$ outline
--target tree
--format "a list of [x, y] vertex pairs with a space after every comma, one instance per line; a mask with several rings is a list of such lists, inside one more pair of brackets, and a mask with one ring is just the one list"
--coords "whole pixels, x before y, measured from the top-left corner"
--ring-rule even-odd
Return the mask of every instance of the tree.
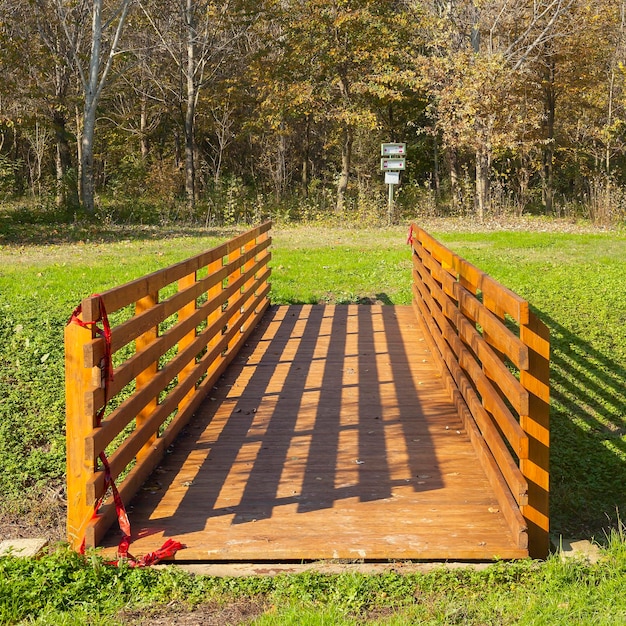
[[[77, 71], [82, 89], [83, 113], [79, 152], [80, 160], [80, 193], [82, 206], [87, 213], [94, 214], [95, 206], [94, 157], [94, 140], [98, 106], [116, 56], [127, 14], [133, 0], [117, 0], [105, 4], [105, 0], [33, 0], [39, 17], [38, 23], [40, 34], [55, 59], [56, 71], [59, 76], [57, 83], [61, 98], [67, 91], [67, 69], [71, 64]], [[89, 42], [84, 40], [83, 35], [89, 16], [91, 17], [91, 38]], [[90, 49], [86, 60], [83, 55], [88, 44]], [[64, 123], [58, 136], [63, 137]]]
[[179, 0], [173, 3], [160, 0], [150, 2], [146, 0], [140, 4], [157, 35], [161, 51], [167, 55], [170, 62], [170, 74], [167, 89], [178, 104], [183, 121], [185, 144], [185, 190], [189, 209], [193, 210], [197, 196], [196, 165], [198, 149], [196, 135], [197, 107], [204, 90], [232, 60], [237, 58], [236, 45], [249, 29], [254, 20], [255, 15], [262, 7], [251, 9], [244, 0], [224, 0], [220, 2], [209, 0]]
[[521, 114], [524, 108], [528, 113], [527, 101], [514, 97], [512, 90], [526, 78], [526, 70], [539, 55], [545, 45], [559, 35], [559, 23], [572, 7], [574, 0], [526, 0], [514, 5], [505, 0], [489, 0], [479, 3], [472, 0], [451, 0], [445, 3], [435, 1], [427, 5], [428, 20], [432, 33], [428, 47], [432, 76], [431, 87], [435, 95], [437, 122], [448, 148], [452, 151], [464, 146], [473, 148], [475, 154], [476, 188], [476, 213], [481, 220], [489, 208], [490, 196], [490, 175], [494, 150], [514, 146], [521, 136], [515, 120], [520, 121], [523, 129], [527, 127], [527, 117]]
[[379, 125], [375, 109], [381, 100], [391, 101], [401, 96], [392, 79], [404, 47], [402, 43], [403, 14], [397, 11], [397, 4], [388, 0], [376, 2], [372, 0], [349, 0], [343, 1], [305, 0], [301, 2], [283, 3], [283, 27], [280, 36], [280, 51], [272, 78], [266, 81], [265, 91], [279, 117], [295, 116], [301, 119], [330, 124], [332, 133], [329, 143], [338, 150], [340, 157], [337, 182], [336, 211], [343, 211], [352, 165], [354, 140], [357, 128], [368, 132], [376, 130]]

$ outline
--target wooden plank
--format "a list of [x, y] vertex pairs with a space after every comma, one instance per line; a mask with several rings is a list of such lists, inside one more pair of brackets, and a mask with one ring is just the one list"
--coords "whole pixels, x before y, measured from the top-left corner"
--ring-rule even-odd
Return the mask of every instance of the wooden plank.
[[[178, 375], [177, 384], [181, 384], [189, 377], [193, 379], [193, 384], [187, 393], [179, 402], [177, 406], [177, 412], [183, 412], [186, 405], [190, 403], [194, 395], [196, 381], [193, 377], [196, 362], [196, 358], [189, 356], [193, 353], [195, 345], [198, 354], [197, 334], [197, 330], [194, 326], [190, 331], [185, 334], [178, 342], [177, 349], [178, 355], [182, 358], [186, 360], [186, 365], [183, 367]], [[197, 309], [197, 300], [195, 297], [193, 300], [181, 308], [178, 312], [178, 324], [192, 317], [195, 313]], [[195, 272], [178, 280], [178, 287], [179, 291], [183, 292], [197, 284], [196, 273]], [[200, 349], [204, 349], [205, 345], [203, 340], [200, 344]]]
[[[296, 306], [271, 309], [212, 390], [211, 395], [158, 472], [135, 498], [131, 515], [134, 532], [133, 554], [151, 551], [171, 536], [188, 546], [174, 558], [188, 560], [279, 560], [334, 558], [387, 559], [472, 559], [519, 558], [528, 554], [514, 535], [479, 463], [453, 403], [449, 400], [411, 307], [340, 307]], [[112, 550], [117, 538], [110, 534], [103, 543]]]
[[[480, 395], [483, 406], [493, 417], [519, 458], [526, 458], [528, 453], [528, 441], [526, 435], [513, 415], [499, 394], [501, 391], [514, 408], [522, 412], [528, 409], [528, 394], [507, 369], [504, 378], [508, 383], [503, 384], [501, 368], [505, 368], [504, 364], [496, 358], [484, 341], [477, 336], [477, 332], [454, 308], [450, 309], [449, 303], [439, 301], [442, 306], [441, 312], [431, 304], [430, 308], [441, 330], [442, 334], [452, 349], [459, 364]], [[430, 293], [424, 291], [422, 297], [431, 298], [434, 290], [436, 296], [442, 296], [431, 283]], [[493, 368], [496, 361], [497, 365], [495, 373]], [[447, 323], [444, 315], [452, 324]], [[511, 392], [514, 397], [510, 397]]]
[[[165, 332], [147, 348], [135, 355], [115, 370], [114, 379], [110, 384], [109, 394], [111, 398], [124, 388], [135, 376], [155, 362], [169, 349], [177, 344], [179, 340], [197, 326], [212, 311], [217, 311], [217, 323], [204, 330], [201, 336], [207, 341], [211, 341], [212, 337], [219, 333], [227, 321], [229, 314], [221, 311], [221, 307], [231, 295], [235, 294], [246, 279], [247, 273], [227, 289], [223, 290], [213, 301], [209, 301], [193, 314]], [[142, 408], [150, 391], [137, 392], [108, 417], [102, 426], [105, 430], [99, 436], [105, 446], [133, 419], [133, 415]], [[163, 388], [178, 374], [178, 369], [172, 374], [174, 366], [169, 365], [169, 370], [165, 367], [153, 377], [158, 380], [151, 382], [151, 389], [158, 391]], [[86, 399], [88, 410], [97, 410], [104, 404], [104, 394], [92, 397], [96, 405], [90, 404], [91, 397]], [[266, 268], [259, 285], [269, 276], [270, 271]], [[200, 339], [193, 344], [198, 347], [198, 353], [204, 347]], [[256, 263], [253, 271], [262, 266]], [[90, 345], [95, 345], [98, 340], [93, 340]], [[176, 363], [180, 364], [180, 358]]]
[[[414, 268], [418, 272], [419, 280], [427, 286], [431, 295], [439, 304], [443, 313], [454, 325], [454, 336], [446, 337], [460, 347], [455, 351], [459, 360], [463, 354], [468, 367], [470, 367], [470, 360], [480, 363], [484, 374], [473, 369], [476, 374], [472, 376], [472, 380], [478, 385], [482, 385], [481, 393], [485, 395], [496, 413], [500, 427], [505, 428], [504, 424], [508, 421], [510, 428], [515, 429], [518, 425], [513, 419], [498, 395], [491, 390], [492, 384], [497, 385], [497, 389], [501, 391], [519, 414], [528, 412], [528, 393], [474, 327], [445, 295], [427, 271], [419, 273], [420, 265], [416, 263]], [[456, 338], [457, 334], [476, 356], [471, 356], [468, 351], [463, 350]], [[491, 382], [487, 381], [488, 376]]]
[[419, 242], [429, 254], [433, 256], [440, 264], [444, 264], [452, 269], [448, 271], [457, 277], [460, 283], [474, 294], [479, 290], [486, 294], [490, 300], [497, 302], [504, 312], [508, 314], [520, 324], [528, 323], [530, 312], [528, 302], [461, 257], [452, 252], [419, 227], [413, 224], [414, 240]]
[[[193, 282], [190, 286], [178, 292], [139, 315], [135, 316], [112, 329], [111, 346], [113, 354], [135, 339], [167, 319], [211, 289], [217, 283], [221, 284], [228, 275], [238, 269], [262, 250], [269, 245], [267, 241], [237, 260], [225, 266], [220, 263], [218, 269], [201, 279]], [[85, 367], [97, 366], [104, 354], [104, 347], [102, 339], [97, 339], [88, 345], [85, 352]], [[272, 254], [267, 253], [258, 259], [254, 266], [258, 270], [269, 262]], [[213, 306], [210, 301], [208, 305]]]
[[452, 351], [443, 338], [425, 301], [415, 285], [417, 303], [423, 320], [425, 320], [430, 333], [436, 344], [443, 363], [444, 363], [453, 379], [482, 435], [513, 495], [518, 504], [525, 504], [527, 500], [527, 493], [528, 489], [526, 481], [499, 434], [484, 409], [474, 390], [461, 369]]
[[454, 277], [446, 271], [430, 255], [426, 254], [422, 257], [417, 254], [414, 257], [414, 263], [418, 259], [436, 281], [441, 284], [444, 292], [454, 303], [465, 317], [481, 326], [485, 335], [489, 336], [490, 343], [507, 356], [512, 363], [519, 369], [526, 369], [528, 365], [528, 349], [518, 337], [506, 327], [499, 317], [493, 313], [476, 298], [474, 294], [467, 289]]
[[[237, 355], [237, 351], [233, 350], [221, 359], [199, 386], [197, 392], [193, 398], [181, 413], [177, 415], [160, 437], [155, 441], [148, 455], [132, 469], [119, 488], [120, 494], [124, 502], [130, 502], [146, 480], [157, 466], [182, 429], [186, 426], [193, 415], [219, 378]], [[99, 545], [116, 518], [116, 509], [111, 497], [103, 506], [98, 517], [90, 521], [86, 531], [87, 545], [93, 547]], [[268, 306], [267, 293], [269, 286], [257, 296], [255, 316], [255, 322], [249, 325], [247, 330], [241, 337], [241, 344], [245, 343]], [[102, 489], [102, 476], [98, 476], [97, 481], [89, 485], [93, 493], [99, 493]]]
[[522, 462], [521, 469], [529, 484], [529, 504], [522, 508], [522, 513], [528, 521], [530, 554], [535, 558], [546, 558], [550, 550], [549, 497], [550, 437], [550, 398], [549, 387], [550, 365], [549, 361], [550, 351], [550, 334], [548, 329], [535, 314], [531, 314], [529, 323], [521, 327], [521, 336], [530, 349], [530, 365], [527, 371], [521, 372], [521, 382], [530, 392], [530, 414], [520, 416], [521, 425], [530, 437], [529, 459]]
[[[151, 433], [156, 431], [173, 412], [181, 401], [207, 371], [211, 373], [211, 365], [224, 359], [224, 351], [235, 351], [237, 346], [228, 347], [237, 336], [244, 321], [253, 315], [255, 310], [251, 309], [239, 319], [210, 351], [206, 353], [194, 367], [185, 380], [179, 383], [157, 407], [141, 426], [128, 436], [109, 458], [110, 469], [113, 479], [117, 478], [133, 459]], [[144, 398], [152, 393], [153, 389], [162, 389], [164, 383], [174, 378], [185, 364], [189, 362], [188, 354], [181, 353], [166, 365], [152, 381], [140, 393], [133, 396], [99, 428], [93, 430], [85, 440], [86, 457], [90, 458], [98, 455], [118, 433], [115, 432], [124, 422], [132, 418], [135, 405], [140, 405]], [[97, 472], [87, 484], [87, 494], [94, 499], [101, 496], [104, 488], [104, 472]], [[184, 351], [195, 355], [198, 351], [197, 345], [206, 345], [206, 336], [217, 335], [217, 329], [208, 328]], [[236, 309], [243, 297], [230, 306], [223, 314], [227, 318], [232, 309]], [[258, 299], [259, 303], [268, 294], [265, 290]], [[204, 394], [206, 389], [202, 388], [199, 393]]]
[[510, 330], [486, 307], [482, 306], [480, 302], [457, 282], [456, 297], [459, 303], [459, 308], [464, 315], [473, 320], [481, 326], [485, 335], [489, 337], [489, 343], [502, 353], [520, 370], [528, 368], [529, 359], [527, 346]]
[[[158, 337], [158, 328], [155, 326], [149, 329], [136, 339], [136, 353], [140, 353], [147, 349], [157, 341]], [[147, 367], [136, 374], [136, 390], [139, 391], [150, 382], [157, 372], [157, 362], [155, 360], [148, 363]], [[156, 408], [158, 400], [158, 394], [156, 394], [137, 412], [136, 419], [136, 426], [139, 430]], [[136, 303], [136, 315], [140, 315], [156, 306], [158, 302], [158, 293], [153, 293], [140, 300]], [[138, 458], [147, 455], [157, 436], [157, 432], [153, 430], [153, 433], [146, 438], [145, 443], [142, 449], [138, 451]]]
[[[110, 396], [115, 395], [134, 379], [136, 375], [176, 345], [180, 338], [207, 319], [212, 319], [213, 313], [218, 319], [222, 312], [222, 306], [231, 296], [235, 294], [246, 279], [247, 273], [226, 289], [222, 289], [221, 283], [215, 286], [215, 296], [209, 298], [193, 315], [164, 332], [150, 347], [132, 357], [115, 369], [114, 379], [110, 385]], [[269, 270], [265, 267], [269, 259], [269, 253], [256, 263], [251, 272], [257, 272], [264, 268], [264, 277], [269, 277]], [[100, 339], [96, 339], [87, 345], [94, 347], [94, 359], [103, 349]], [[87, 359], [88, 364], [93, 359]]]
[[75, 550], [79, 549], [89, 520], [93, 512], [93, 504], [86, 498], [86, 482], [95, 469], [95, 461], [85, 458], [83, 447], [84, 437], [95, 427], [95, 414], [85, 414], [84, 396], [92, 386], [92, 370], [83, 368], [83, 345], [93, 337], [93, 331], [70, 322], [65, 328], [64, 334], [65, 352], [66, 447], [67, 508], [67, 536], [70, 546]]

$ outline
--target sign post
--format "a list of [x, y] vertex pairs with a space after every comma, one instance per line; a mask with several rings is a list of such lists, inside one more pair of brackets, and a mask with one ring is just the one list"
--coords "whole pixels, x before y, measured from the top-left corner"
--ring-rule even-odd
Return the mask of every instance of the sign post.
[[406, 169], [406, 143], [383, 143], [381, 146], [381, 170], [385, 172], [385, 184], [389, 185], [388, 202], [388, 222], [391, 224], [393, 220], [394, 196], [394, 186], [400, 183], [400, 171]]

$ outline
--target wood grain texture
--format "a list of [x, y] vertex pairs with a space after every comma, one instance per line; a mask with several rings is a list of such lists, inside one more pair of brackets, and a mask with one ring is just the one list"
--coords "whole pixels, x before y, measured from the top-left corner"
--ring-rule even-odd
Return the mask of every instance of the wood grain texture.
[[[486, 461], [485, 469], [491, 478], [490, 466], [503, 476], [524, 517], [530, 555], [539, 558], [547, 556], [549, 548], [549, 331], [530, 309], [529, 303], [445, 247], [413, 223], [409, 234], [413, 252], [413, 279], [414, 307], [433, 341], [433, 354], [439, 357], [441, 374], [455, 386], [449, 390], [453, 397], [462, 396], [464, 406], [457, 404], [460, 414], [464, 416], [466, 407], [480, 430], [481, 439], [472, 438], [479, 458]], [[504, 504], [514, 535], [518, 526], [517, 512]], [[503, 481], [492, 480], [496, 494], [509, 500], [499, 487]], [[481, 455], [482, 443], [488, 444], [490, 455]], [[465, 422], [471, 435], [471, 424]]]
[[[154, 551], [170, 536], [186, 545], [174, 558], [188, 560], [417, 559], [471, 559], [520, 558], [529, 553], [512, 534], [457, 411], [444, 386], [421, 327], [410, 306], [295, 306], [271, 307], [204, 402], [164, 462], [151, 476], [130, 506], [134, 555]], [[106, 552], [113, 552], [119, 538], [114, 531], [102, 541]]]

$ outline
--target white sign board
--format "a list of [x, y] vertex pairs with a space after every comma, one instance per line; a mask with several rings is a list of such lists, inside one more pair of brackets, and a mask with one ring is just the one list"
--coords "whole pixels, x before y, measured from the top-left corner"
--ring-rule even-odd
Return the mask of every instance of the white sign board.
[[406, 143], [382, 143], [381, 146], [381, 156], [402, 156], [406, 155]]
[[386, 171], [385, 174], [385, 184], [394, 185], [400, 184], [399, 183], [400, 175], [400, 171]]
[[381, 171], [396, 170], [406, 170], [406, 158], [381, 158]]

